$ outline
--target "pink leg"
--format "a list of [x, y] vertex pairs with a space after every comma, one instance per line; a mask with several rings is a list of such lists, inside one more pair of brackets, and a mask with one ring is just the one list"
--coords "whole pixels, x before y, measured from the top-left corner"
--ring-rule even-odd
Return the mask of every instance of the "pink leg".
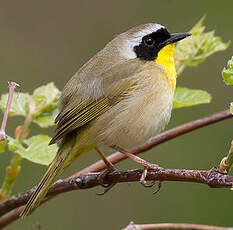
[[147, 184], [146, 186], [146, 177], [148, 169], [158, 170], [162, 168], [158, 166], [158, 165], [150, 163], [143, 159], [131, 153], [130, 153], [126, 150], [120, 147], [116, 146], [110, 146], [117, 151], [118, 151], [124, 154], [128, 157], [140, 164], [144, 167], [144, 170], [141, 177], [140, 182], [143, 185], [147, 187], [149, 187], [153, 186], [153, 184], [148, 186]]
[[107, 168], [107, 169], [102, 172], [99, 177], [99, 180], [101, 184], [105, 189], [102, 193], [97, 193], [97, 195], [103, 195], [107, 193], [108, 191], [112, 189], [115, 184], [115, 183], [107, 185], [106, 186], [103, 182], [105, 176], [110, 172], [116, 171], [117, 170], [113, 164], [109, 161], [108, 160], [100, 150], [98, 147], [95, 147], [95, 149], [101, 158], [104, 162]]

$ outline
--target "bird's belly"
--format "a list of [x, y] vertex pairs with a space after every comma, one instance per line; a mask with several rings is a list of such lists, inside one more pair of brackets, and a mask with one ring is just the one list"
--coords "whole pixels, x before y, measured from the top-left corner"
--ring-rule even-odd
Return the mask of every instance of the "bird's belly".
[[156, 85], [152, 85], [146, 88], [146, 90], [140, 90], [134, 93], [133, 95], [117, 104], [111, 109], [98, 118], [93, 125], [93, 129], [98, 130], [96, 134], [97, 142], [108, 146], [115, 145], [125, 148], [130, 148], [142, 144], [150, 138], [163, 130], [170, 119], [173, 99], [173, 90], [163, 81], [156, 82]]

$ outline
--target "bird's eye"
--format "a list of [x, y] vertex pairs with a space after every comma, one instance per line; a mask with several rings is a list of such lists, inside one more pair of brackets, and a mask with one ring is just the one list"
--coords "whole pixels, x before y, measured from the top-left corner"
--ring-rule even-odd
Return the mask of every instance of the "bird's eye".
[[144, 44], [149, 47], [152, 47], [153, 46], [155, 42], [154, 39], [153, 39], [149, 37], [144, 40]]

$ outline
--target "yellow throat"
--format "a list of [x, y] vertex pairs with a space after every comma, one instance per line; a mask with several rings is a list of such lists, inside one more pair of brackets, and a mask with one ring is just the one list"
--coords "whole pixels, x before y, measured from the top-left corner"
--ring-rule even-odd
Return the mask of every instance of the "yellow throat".
[[155, 60], [156, 63], [161, 65], [166, 68], [167, 74], [166, 79], [169, 84], [171, 85], [172, 89], [175, 89], [176, 83], [176, 78], [177, 76], [175, 68], [174, 59], [174, 44], [170, 44], [166, 46], [159, 51], [156, 59]]

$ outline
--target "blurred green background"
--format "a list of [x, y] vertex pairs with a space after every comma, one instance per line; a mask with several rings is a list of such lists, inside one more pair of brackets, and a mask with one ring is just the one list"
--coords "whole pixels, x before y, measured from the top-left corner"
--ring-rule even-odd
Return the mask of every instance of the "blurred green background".
[[[186, 32], [206, 13], [205, 24], [208, 30], [215, 29], [217, 34], [222, 37], [224, 41], [232, 40], [233, 36], [232, 24], [233, 20], [233, 1], [201, 0], [192, 1], [182, 0], [131, 0], [109, 1], [105, 0], [33, 1], [26, 0], [16, 1], [2, 0], [0, 10], [0, 94], [7, 92], [7, 81], [12, 80], [21, 84], [21, 92], [31, 92], [34, 88], [52, 81], [61, 89], [72, 75], [91, 57], [116, 35], [136, 25], [151, 22], [158, 22], [165, 25], [173, 32]], [[180, 222], [229, 226], [233, 225], [232, 206], [233, 192], [228, 189], [211, 189], [204, 185], [178, 182], [165, 182], [159, 194], [153, 195], [153, 189], [146, 189], [137, 183], [119, 184], [114, 189], [104, 196], [96, 196], [96, 192], [102, 191], [102, 188], [72, 192], [61, 195], [42, 206], [32, 215], [7, 227], [8, 230], [18, 230], [37, 229], [40, 225], [42, 230], [47, 229], [87, 229], [116, 230], [121, 229], [131, 221], [140, 223]], [[164, 167], [173, 168], [208, 169], [216, 165], [228, 151], [232, 135], [232, 119], [201, 129], [163, 144], [144, 154], [143, 157]], [[233, 100], [232, 88], [225, 86], [221, 78], [221, 70], [233, 54], [231, 45], [227, 51], [215, 54], [197, 68], [187, 68], [178, 80], [178, 85], [193, 88], [204, 89], [211, 93], [213, 97], [212, 103], [184, 109], [178, 109], [173, 112], [171, 121], [168, 128], [228, 108], [229, 102]], [[22, 171], [14, 187], [14, 194], [30, 188], [38, 182], [46, 168], [24, 160], [22, 164]], [[99, 159], [97, 154], [93, 153], [84, 156], [70, 167], [65, 173], [65, 177]], [[0, 155], [0, 182], [4, 176], [4, 169], [11, 157], [10, 152]], [[22, 118], [8, 120], [7, 133], [12, 136], [16, 126], [22, 123]], [[117, 165], [119, 169], [136, 168], [139, 167], [129, 159]], [[33, 125], [32, 134], [39, 134], [41, 130], [38, 126]], [[52, 136], [53, 130], [42, 130]]]

